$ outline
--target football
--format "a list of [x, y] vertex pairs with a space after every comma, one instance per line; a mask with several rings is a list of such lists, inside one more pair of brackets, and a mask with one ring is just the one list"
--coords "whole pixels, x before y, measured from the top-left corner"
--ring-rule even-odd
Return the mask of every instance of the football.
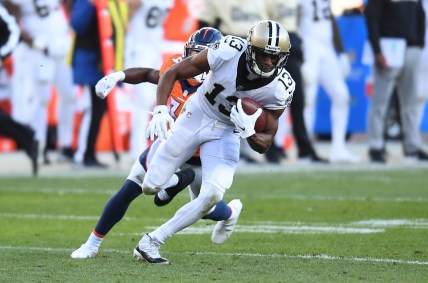
[[260, 116], [258, 118], [255, 124], [255, 129], [256, 133], [261, 133], [265, 129], [266, 123], [266, 113], [263, 109], [261, 105], [255, 100], [251, 98], [245, 97], [243, 98], [242, 99], [242, 107], [244, 111], [247, 115], [251, 115], [255, 113], [256, 112], [258, 108], [262, 108], [262, 112]]

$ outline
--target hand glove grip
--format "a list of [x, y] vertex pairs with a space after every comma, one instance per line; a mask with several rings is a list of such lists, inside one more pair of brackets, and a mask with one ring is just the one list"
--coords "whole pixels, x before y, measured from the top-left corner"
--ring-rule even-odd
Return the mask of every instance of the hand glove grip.
[[243, 138], [247, 138], [255, 134], [256, 133], [254, 128], [256, 122], [258, 118], [261, 114], [262, 113], [262, 109], [261, 108], [257, 109], [257, 111], [251, 115], [246, 114], [243, 109], [242, 107], [242, 103], [241, 99], [239, 99], [236, 106], [233, 106], [232, 108], [230, 117], [232, 122], [235, 124], [236, 129], [239, 133], [242, 139]]
[[125, 74], [123, 71], [119, 71], [108, 75], [104, 77], [98, 81], [95, 87], [96, 94], [99, 98], [103, 99], [113, 90], [117, 83], [124, 80], [125, 78]]
[[168, 108], [166, 105], [157, 105], [154, 109], [152, 113], [153, 117], [147, 129], [146, 133], [146, 137], [151, 139], [152, 141], [156, 138], [154, 137], [157, 136], [160, 138], [166, 138], [167, 136], [168, 129], [167, 125], [173, 126], [174, 122], [174, 119], [169, 115]]

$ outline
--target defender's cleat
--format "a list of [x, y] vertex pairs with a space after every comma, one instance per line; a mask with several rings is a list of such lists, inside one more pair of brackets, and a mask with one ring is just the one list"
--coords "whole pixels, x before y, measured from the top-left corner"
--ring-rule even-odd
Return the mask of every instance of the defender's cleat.
[[90, 244], [84, 243], [86, 244], [82, 244], [81, 247], [71, 253], [71, 258], [76, 259], [94, 258], [98, 253], [98, 249], [89, 245]]
[[217, 244], [221, 244], [225, 242], [231, 235], [232, 234], [239, 217], [240, 214], [242, 210], [242, 203], [239, 199], [235, 199], [235, 200], [230, 201], [228, 205], [231, 209], [232, 213], [229, 219], [221, 221], [218, 222], [215, 227], [213, 231], [211, 239], [213, 243]]
[[134, 250], [134, 257], [138, 260], [147, 261], [148, 263], [157, 264], [169, 264], [169, 261], [167, 259], [160, 256], [159, 250], [161, 243], [153, 239], [147, 234], [145, 234], [138, 244]]
[[170, 187], [167, 188], [163, 191], [157, 193], [154, 198], [154, 203], [158, 206], [164, 206], [171, 202], [174, 197], [183, 190], [194, 181], [195, 177], [195, 173], [193, 169], [189, 168], [186, 169], [176, 173], [177, 176], [179, 180], [177, 184], [177, 185]]

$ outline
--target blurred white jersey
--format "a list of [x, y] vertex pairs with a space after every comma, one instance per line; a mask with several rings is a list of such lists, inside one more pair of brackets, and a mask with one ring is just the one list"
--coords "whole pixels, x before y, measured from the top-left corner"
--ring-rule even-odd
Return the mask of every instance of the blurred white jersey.
[[332, 37], [333, 38], [332, 22], [331, 21], [332, 16], [331, 11], [330, 0], [301, 0], [301, 9], [299, 31], [301, 35], [304, 40], [313, 40], [322, 43], [326, 45], [333, 45]]
[[20, 0], [12, 0], [11, 2], [19, 6], [21, 11], [21, 19], [26, 31], [33, 37], [38, 38], [42, 34], [51, 38], [59, 34], [63, 34], [68, 32], [69, 26], [61, 8], [61, 0], [40, 0], [36, 1]]
[[271, 79], [261, 80], [259, 82], [249, 81], [246, 77], [242, 77], [243, 71], [247, 67], [244, 53], [247, 47], [247, 43], [244, 39], [232, 36], [226, 36], [219, 42], [212, 46], [208, 50], [208, 60], [210, 68], [213, 72], [210, 72], [203, 84], [199, 87], [195, 96], [199, 98], [202, 108], [209, 117], [226, 124], [234, 125], [230, 120], [230, 112], [232, 107], [239, 98], [248, 97], [252, 98], [259, 102], [264, 108], [274, 110], [287, 108], [291, 102], [295, 84], [289, 73], [284, 69], [280, 70], [277, 76]]
[[126, 37], [125, 50], [125, 64], [127, 68], [132, 67], [140, 66], [156, 68], [160, 68], [162, 61], [161, 52], [162, 54], [162, 44], [164, 41], [164, 22], [169, 12], [173, 5], [174, 0], [145, 0], [129, 21]]
[[[173, 6], [175, 0], [144, 0], [139, 8], [134, 13], [129, 21], [125, 41], [125, 68], [138, 67], [146, 67], [159, 69], [162, 64], [162, 57], [164, 38], [164, 23], [169, 11]], [[131, 91], [132, 105], [130, 147], [131, 156], [137, 158], [147, 145], [145, 135], [146, 130], [150, 117], [149, 113], [155, 105], [156, 97], [156, 85], [150, 84], [138, 84], [125, 86]]]

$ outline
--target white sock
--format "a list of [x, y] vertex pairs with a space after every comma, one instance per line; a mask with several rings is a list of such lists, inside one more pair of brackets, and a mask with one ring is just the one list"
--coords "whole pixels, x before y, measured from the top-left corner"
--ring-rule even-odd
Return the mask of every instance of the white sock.
[[170, 197], [165, 190], [160, 190], [162, 191], [159, 191], [157, 195], [158, 195], [159, 199], [163, 200], [164, 201], [169, 199]]
[[177, 175], [175, 174], [173, 174], [171, 178], [162, 186], [161, 185], [161, 189], [163, 189], [163, 190], [169, 187], [171, 187], [177, 185], [177, 184], [179, 180]]
[[94, 234], [94, 232], [92, 232], [89, 237], [87, 241], [87, 242], [89, 245], [98, 249], [100, 246], [104, 238], [101, 238]]

